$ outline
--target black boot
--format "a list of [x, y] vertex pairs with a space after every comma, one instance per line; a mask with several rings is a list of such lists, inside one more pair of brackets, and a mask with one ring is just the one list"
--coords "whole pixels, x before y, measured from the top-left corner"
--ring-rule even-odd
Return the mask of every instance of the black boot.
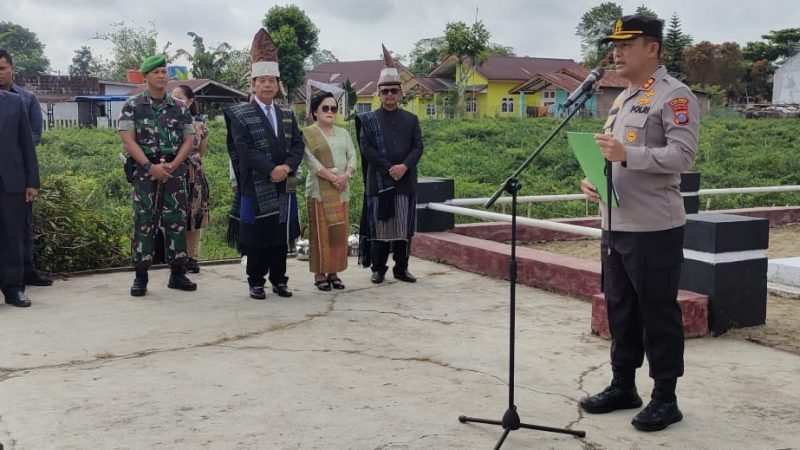
[[185, 267], [188, 273], [191, 273], [196, 274], [200, 272], [200, 267], [197, 260], [193, 258], [188, 258], [186, 262]]
[[657, 431], [665, 429], [668, 426], [682, 420], [682, 414], [678, 407], [675, 393], [676, 389], [677, 379], [674, 378], [670, 379], [656, 379], [655, 381], [650, 403], [638, 414], [632, 419], [632, 424], [636, 428], [642, 431]]
[[639, 430], [644, 431], [657, 431], [662, 430], [672, 424], [682, 420], [682, 414], [678, 407], [676, 400], [663, 400], [656, 398], [652, 398], [649, 404], [633, 418], [632, 425]]
[[197, 285], [188, 279], [185, 274], [186, 270], [182, 263], [180, 264], [173, 264], [171, 268], [171, 273], [168, 284], [169, 288], [182, 290], [185, 291], [193, 291], [197, 289]]
[[632, 373], [625, 376], [615, 374], [610, 386], [601, 392], [591, 396], [585, 397], [580, 400], [580, 407], [585, 411], [589, 413], [596, 414], [607, 413], [615, 410], [637, 408], [641, 406], [643, 402], [638, 394], [634, 383]]
[[136, 276], [130, 291], [131, 296], [139, 297], [145, 295], [147, 291], [147, 285], [149, 280], [147, 268], [136, 268]]

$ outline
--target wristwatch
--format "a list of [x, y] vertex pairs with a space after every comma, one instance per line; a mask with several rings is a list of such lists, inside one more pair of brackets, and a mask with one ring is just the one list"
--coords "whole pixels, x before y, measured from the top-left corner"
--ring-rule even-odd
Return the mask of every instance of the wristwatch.
[[142, 167], [146, 172], [149, 171], [149, 170], [152, 165], [152, 164], [149, 160], [142, 165]]

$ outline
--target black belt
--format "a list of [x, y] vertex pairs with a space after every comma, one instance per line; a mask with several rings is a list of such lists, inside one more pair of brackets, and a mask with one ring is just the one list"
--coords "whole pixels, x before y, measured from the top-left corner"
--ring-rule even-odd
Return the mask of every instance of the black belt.
[[163, 162], [171, 162], [175, 159], [177, 155], [176, 154], [162, 155], [161, 154], [155, 155], [149, 155], [145, 154], [145, 155], [149, 161], [153, 164], [160, 164], [163, 158]]

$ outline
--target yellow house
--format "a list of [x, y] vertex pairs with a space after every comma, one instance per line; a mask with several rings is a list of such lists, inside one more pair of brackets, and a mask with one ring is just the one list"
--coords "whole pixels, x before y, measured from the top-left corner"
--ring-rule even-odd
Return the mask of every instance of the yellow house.
[[403, 106], [403, 108], [415, 114], [420, 118], [435, 118], [452, 117], [453, 113], [452, 97], [453, 81], [443, 78], [437, 78], [417, 76], [406, 81], [403, 85], [405, 96], [408, 100]]
[[[467, 64], [469, 68], [468, 80], [465, 84], [464, 107], [465, 115], [492, 117], [525, 117], [529, 105], [539, 106], [542, 100], [538, 97], [541, 93], [526, 96], [524, 92], [510, 93], [515, 87], [539, 73], [555, 72], [561, 69], [581, 69], [580, 65], [571, 59], [489, 56], [482, 65], [474, 67], [468, 59], [463, 60], [463, 64]], [[458, 59], [454, 56], [449, 56], [425, 78], [447, 81], [454, 88], [460, 83], [461, 71], [457, 66]]]

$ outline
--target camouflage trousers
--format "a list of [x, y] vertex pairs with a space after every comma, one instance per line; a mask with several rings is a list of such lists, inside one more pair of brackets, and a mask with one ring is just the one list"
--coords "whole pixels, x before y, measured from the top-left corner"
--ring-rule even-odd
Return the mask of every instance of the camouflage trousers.
[[133, 215], [134, 229], [132, 243], [133, 266], [149, 267], [154, 258], [157, 231], [160, 225], [164, 229], [165, 253], [167, 262], [182, 265], [187, 257], [186, 244], [187, 210], [186, 164], [184, 163], [172, 173], [172, 177], [163, 182], [157, 180], [140, 167], [136, 168], [132, 185]]

